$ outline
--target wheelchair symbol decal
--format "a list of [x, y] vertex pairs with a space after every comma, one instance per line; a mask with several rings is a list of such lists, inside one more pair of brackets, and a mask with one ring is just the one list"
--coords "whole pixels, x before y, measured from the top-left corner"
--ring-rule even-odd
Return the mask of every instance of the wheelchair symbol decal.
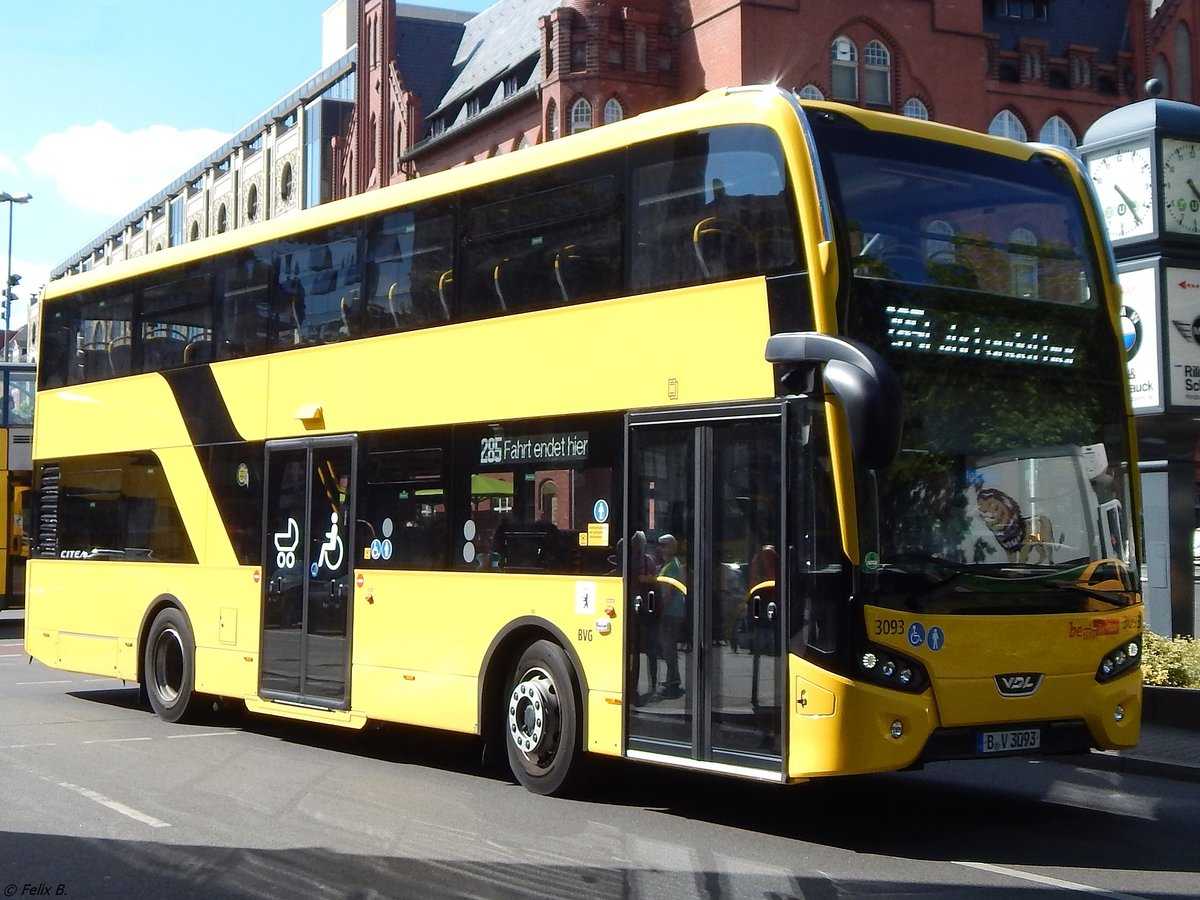
[[300, 530], [297, 521], [293, 518], [289, 518], [287, 522], [287, 530], [283, 532], [278, 532], [273, 535], [274, 544], [277, 551], [277, 567], [281, 569], [292, 569], [296, 563], [296, 556], [295, 552], [300, 540]]
[[[319, 560], [311, 564], [311, 574], [315, 579], [322, 567], [335, 571], [339, 570], [344, 560], [344, 543], [338, 531], [339, 515], [334, 511], [331, 515], [331, 526], [325, 536], [325, 540], [321, 547]], [[335, 552], [337, 557], [332, 556]]]

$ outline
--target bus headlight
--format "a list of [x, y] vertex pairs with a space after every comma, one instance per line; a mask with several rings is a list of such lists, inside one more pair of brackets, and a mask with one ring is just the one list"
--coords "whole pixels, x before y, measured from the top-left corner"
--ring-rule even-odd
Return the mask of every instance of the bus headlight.
[[873, 683], [912, 693], [920, 693], [925, 690], [929, 683], [928, 675], [921, 664], [902, 655], [891, 649], [873, 645], [858, 656], [858, 675]]
[[1130, 640], [1126, 641], [1111, 650], [1103, 656], [1096, 673], [1096, 680], [1102, 683], [1113, 679], [1133, 670], [1140, 668], [1141, 650], [1141, 634]]

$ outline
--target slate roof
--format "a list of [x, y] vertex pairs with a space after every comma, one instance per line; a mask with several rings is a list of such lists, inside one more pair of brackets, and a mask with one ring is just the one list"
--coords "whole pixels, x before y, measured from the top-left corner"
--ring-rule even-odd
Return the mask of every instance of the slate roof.
[[472, 94], [516, 68], [524, 61], [540, 55], [540, 32], [537, 20], [563, 4], [561, 0], [499, 0], [468, 21], [452, 65], [452, 80], [437, 106], [426, 111], [426, 120], [457, 106]]
[[405, 86], [420, 97], [423, 114], [439, 106], [454, 74], [452, 64], [463, 37], [466, 24], [472, 14], [430, 9], [426, 7], [397, 5], [396, 58]]
[[1047, 0], [1048, 14], [1045, 22], [996, 15], [996, 5], [990, 0], [985, 0], [983, 25], [984, 31], [999, 35], [1001, 50], [1015, 50], [1022, 36], [1047, 41], [1049, 56], [1066, 58], [1068, 45], [1074, 45], [1098, 48], [1098, 62], [1112, 63], [1118, 52], [1129, 49], [1128, 8], [1127, 0]]

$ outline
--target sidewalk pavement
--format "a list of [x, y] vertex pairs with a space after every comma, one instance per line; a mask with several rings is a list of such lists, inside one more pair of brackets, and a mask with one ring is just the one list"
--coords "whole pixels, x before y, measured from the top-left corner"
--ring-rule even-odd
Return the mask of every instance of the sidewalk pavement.
[[[1119, 751], [1092, 751], [1086, 754], [1080, 754], [1072, 760], [1075, 764], [1088, 768], [1132, 774], [1139, 774], [1185, 781], [1200, 782], [1200, 730], [1142, 721], [1140, 741], [1134, 749]], [[1064, 761], [1072, 758], [1063, 756]]]

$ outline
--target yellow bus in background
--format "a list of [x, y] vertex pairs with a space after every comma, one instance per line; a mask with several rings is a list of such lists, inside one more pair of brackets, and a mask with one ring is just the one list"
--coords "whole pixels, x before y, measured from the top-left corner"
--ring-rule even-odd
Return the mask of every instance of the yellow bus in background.
[[5, 398], [4, 410], [0, 419], [0, 495], [3, 504], [4, 528], [0, 538], [0, 609], [22, 608], [25, 604], [25, 566], [29, 556], [29, 542], [32, 460], [32, 431], [35, 385], [35, 367], [33, 363], [0, 362], [0, 376]]
[[586, 754], [624, 757], [784, 783], [821, 776], [902, 769], [938, 760], [1132, 746], [1139, 736], [1141, 628], [1131, 431], [1114, 269], [1089, 185], [1071, 154], [753, 87], [711, 92], [692, 102], [56, 282], [44, 292], [26, 649], [52, 667], [139, 681], [160, 717], [180, 721], [211, 697], [234, 698], [256, 712], [357, 728], [374, 719], [478, 734], [505, 751], [516, 779], [541, 794], [565, 790]]

